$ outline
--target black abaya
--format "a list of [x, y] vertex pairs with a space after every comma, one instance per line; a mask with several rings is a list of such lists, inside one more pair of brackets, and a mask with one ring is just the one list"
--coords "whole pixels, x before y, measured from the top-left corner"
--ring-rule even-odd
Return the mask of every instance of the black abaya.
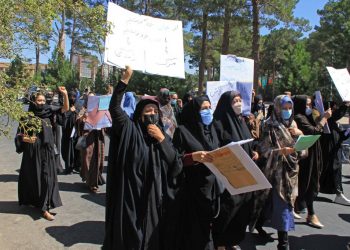
[[146, 249], [154, 250], [165, 249], [161, 243], [164, 221], [164, 217], [167, 213], [167, 207], [171, 206], [176, 190], [176, 178], [182, 170], [182, 164], [180, 158], [174, 149], [168, 136], [160, 143], [149, 137], [140, 121], [143, 108], [148, 104], [154, 104], [159, 107], [157, 102], [150, 100], [141, 100], [136, 107], [132, 122], [120, 106], [126, 86], [123, 82], [119, 82], [113, 93], [109, 110], [112, 117], [112, 125], [109, 158], [107, 173], [106, 208], [106, 231], [103, 249], [133, 250]]
[[[193, 249], [197, 250], [210, 249], [214, 248], [211, 231], [211, 224], [218, 211], [219, 196], [223, 191], [222, 185], [205, 165], [197, 162], [192, 162], [184, 168], [184, 180], [181, 191], [178, 195], [176, 201], [176, 205], [178, 213], [177, 228], [176, 235], [172, 235], [168, 249], [181, 250], [188, 250]], [[210, 151], [218, 148], [218, 139], [214, 128], [212, 124], [208, 126], [202, 124], [199, 113], [201, 104], [205, 101], [209, 101], [208, 97], [197, 97], [184, 106], [181, 116], [182, 124], [176, 129], [173, 140], [175, 146], [182, 155], [190, 154], [199, 151]]]
[[[305, 201], [309, 202], [313, 200], [317, 195], [319, 191], [319, 185], [320, 177], [323, 167], [322, 154], [322, 150], [320, 140], [318, 140], [313, 146], [308, 149], [308, 156], [305, 158], [300, 160], [299, 163], [300, 168], [298, 178], [298, 196], [297, 200], [299, 203], [298, 205], [303, 206], [299, 202]], [[311, 115], [306, 116], [305, 112], [307, 100], [308, 97], [305, 95], [298, 95], [293, 98], [294, 106], [294, 110], [295, 114], [294, 119], [297, 124], [298, 128], [302, 131], [304, 135], [317, 135], [323, 133], [323, 126], [320, 124], [316, 124]]]
[[[227, 189], [221, 199], [220, 213], [213, 224], [213, 234], [215, 246], [224, 246], [231, 247], [240, 243], [244, 239], [247, 226], [250, 221], [253, 204], [253, 193], [247, 193], [231, 196]], [[227, 91], [221, 96], [214, 114], [214, 124], [219, 138], [220, 146], [224, 146], [234, 141], [238, 141], [242, 140], [251, 139], [251, 134], [243, 118], [235, 114], [231, 106], [233, 98], [239, 94], [238, 92]], [[248, 155], [252, 156], [252, 143], [243, 144], [242, 147]]]
[[18, 182], [18, 187], [19, 205], [32, 205], [39, 208], [44, 212], [52, 208], [58, 207], [62, 205], [59, 192], [56, 169], [55, 148], [51, 122], [54, 113], [50, 107], [46, 105], [43, 110], [37, 110], [35, 106], [32, 104], [29, 110], [42, 119], [42, 131], [38, 134], [35, 143], [28, 143], [22, 142], [23, 155]]
[[350, 136], [345, 136], [345, 131], [341, 130], [336, 122], [344, 116], [348, 108], [347, 106], [343, 105], [331, 114], [333, 115], [328, 120], [328, 124], [331, 133], [327, 134], [323, 133], [321, 137], [322, 156], [323, 162], [323, 170], [320, 179], [320, 192], [328, 194], [338, 194], [343, 193], [342, 182], [342, 167], [341, 150], [341, 146], [344, 140], [345, 140]]

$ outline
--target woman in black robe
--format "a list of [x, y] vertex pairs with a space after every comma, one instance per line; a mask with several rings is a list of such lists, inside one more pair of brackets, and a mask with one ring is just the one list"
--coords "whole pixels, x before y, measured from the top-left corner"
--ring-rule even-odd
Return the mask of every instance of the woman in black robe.
[[219, 143], [215, 129], [212, 123], [213, 117], [209, 99], [206, 95], [195, 98], [185, 105], [181, 114], [181, 118], [182, 124], [176, 129], [173, 140], [174, 145], [183, 156], [184, 170], [184, 179], [181, 191], [177, 197], [179, 217], [178, 222], [177, 239], [170, 243], [172, 247], [166, 249], [187, 250], [194, 249], [199, 250], [208, 249], [214, 249], [211, 230], [211, 225], [219, 209], [219, 197], [223, 190], [222, 184], [218, 182], [215, 176], [203, 163], [212, 161], [213, 160], [207, 152], [219, 148]]
[[[219, 217], [214, 221], [213, 228], [214, 242], [216, 247], [231, 247], [239, 244], [245, 237], [246, 228], [250, 221], [250, 217], [253, 206], [253, 193], [246, 193], [232, 196], [226, 189], [221, 199], [221, 206]], [[242, 102], [240, 93], [236, 91], [226, 91], [220, 98], [214, 114], [214, 123], [221, 147], [233, 142], [235, 142], [252, 138], [249, 130], [242, 116]], [[252, 150], [252, 143], [247, 143], [242, 145], [242, 147], [249, 156], [254, 160], [258, 160], [258, 154]]]
[[112, 118], [112, 125], [108, 167], [107, 172], [106, 207], [106, 231], [103, 249], [134, 250], [146, 249], [155, 250], [167, 249], [162, 246], [164, 218], [174, 197], [176, 182], [176, 178], [182, 170], [182, 164], [181, 159], [172, 145], [170, 137], [164, 133], [158, 101], [148, 99], [142, 100], [138, 103], [132, 121], [122, 109], [120, 105], [128, 82], [133, 72], [128, 66], [122, 78], [115, 88], [110, 104], [109, 110]]
[[[301, 159], [299, 163], [300, 167], [298, 178], [298, 195], [295, 206], [297, 212], [306, 206], [308, 213], [306, 220], [307, 223], [312, 226], [318, 228], [323, 228], [323, 226], [317, 217], [314, 210], [313, 203], [319, 192], [320, 176], [323, 168], [322, 151], [320, 140], [318, 140], [313, 146], [308, 149], [308, 155], [305, 159]], [[305, 95], [297, 95], [293, 97], [295, 117], [294, 118], [297, 125], [304, 135], [320, 135], [323, 131], [324, 126], [331, 115], [332, 114], [330, 110], [326, 111], [324, 116], [316, 123], [312, 116], [312, 105], [311, 98]]]
[[65, 174], [71, 174], [74, 170], [80, 173], [80, 154], [79, 150], [75, 149], [77, 138], [77, 131], [75, 128], [79, 110], [75, 109], [76, 93], [72, 91], [68, 93], [69, 102], [70, 106], [69, 110], [65, 113], [63, 118], [62, 135], [61, 147], [62, 157], [65, 163]]
[[[34, 143], [30, 143], [22, 142], [23, 156], [19, 174], [18, 187], [19, 205], [31, 205], [41, 209], [44, 218], [48, 220], [54, 220], [54, 216], [48, 211], [52, 208], [58, 207], [62, 205], [59, 192], [56, 169], [55, 150], [54, 138], [51, 124], [55, 113], [50, 106], [45, 104], [45, 96], [40, 93], [36, 95], [35, 103], [31, 103], [28, 111], [33, 112], [35, 116], [40, 118], [42, 121], [42, 129], [40, 133], [36, 135], [37, 139]], [[58, 111], [60, 112], [66, 112], [69, 107], [68, 95], [64, 87], [60, 87], [59, 90], [64, 96], [64, 103], [63, 108]]]
[[335, 102], [325, 102], [325, 109], [332, 108], [332, 116], [328, 120], [328, 124], [331, 134], [323, 133], [321, 139], [323, 166], [323, 170], [320, 179], [320, 192], [328, 194], [336, 194], [334, 202], [339, 204], [346, 205], [350, 205], [350, 200], [345, 197], [343, 193], [342, 180], [342, 167], [341, 146], [343, 142], [348, 139], [350, 135], [345, 136], [346, 130], [343, 130], [338, 126], [337, 121], [343, 117], [344, 117], [349, 107], [349, 103], [345, 103], [337, 108]]

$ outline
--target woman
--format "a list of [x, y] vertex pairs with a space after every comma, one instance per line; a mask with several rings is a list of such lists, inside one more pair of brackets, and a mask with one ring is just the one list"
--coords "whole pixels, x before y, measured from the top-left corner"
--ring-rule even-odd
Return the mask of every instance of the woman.
[[103, 249], [133, 250], [143, 249], [158, 250], [167, 248], [163, 247], [161, 241], [164, 237], [164, 225], [166, 225], [164, 218], [167, 214], [167, 209], [170, 208], [176, 191], [176, 179], [182, 170], [182, 162], [172, 145], [170, 137], [164, 132], [159, 105], [156, 101], [149, 99], [142, 100], [138, 103], [132, 121], [120, 106], [124, 92], [131, 77], [132, 71], [128, 66], [122, 78], [116, 87], [112, 96], [109, 109], [112, 119], [111, 137], [107, 175], [106, 204], [106, 232]]
[[320, 178], [320, 192], [328, 194], [336, 194], [334, 202], [339, 204], [346, 205], [350, 205], [350, 200], [346, 198], [343, 193], [342, 180], [342, 170], [341, 147], [342, 143], [349, 138], [350, 135], [345, 135], [346, 130], [343, 130], [338, 126], [337, 121], [343, 117], [344, 117], [349, 107], [349, 103], [345, 103], [338, 108], [334, 102], [326, 102], [325, 109], [332, 108], [332, 116], [328, 120], [328, 124], [331, 134], [323, 133], [321, 137], [322, 156], [324, 166]]
[[186, 250], [193, 249], [214, 249], [212, 238], [211, 225], [218, 212], [219, 206], [219, 196], [222, 192], [223, 188], [214, 175], [203, 163], [208, 162], [212, 162], [212, 158], [208, 152], [218, 148], [219, 143], [215, 129], [212, 123], [213, 115], [210, 102], [207, 96], [202, 96], [195, 98], [185, 105], [181, 114], [182, 125], [177, 128], [173, 139], [174, 145], [183, 156], [184, 172], [184, 180], [182, 189], [177, 198], [179, 204], [178, 209], [180, 212], [179, 225], [178, 229], [179, 239], [171, 243], [172, 247], [168, 249]]
[[65, 163], [65, 174], [71, 174], [73, 171], [73, 169], [79, 173], [80, 171], [80, 152], [74, 148], [75, 146], [77, 138], [77, 134], [75, 131], [75, 126], [79, 111], [75, 109], [76, 93], [73, 91], [69, 91], [68, 95], [70, 107], [68, 111], [65, 114], [63, 119], [61, 149], [62, 157]]
[[[250, 215], [252, 208], [253, 197], [252, 193], [248, 193], [232, 196], [230, 195], [228, 191], [225, 191], [221, 199], [221, 208], [219, 216], [214, 222], [213, 227], [214, 241], [216, 246], [223, 249], [226, 247], [230, 248], [233, 246], [237, 245], [244, 239], [246, 228], [250, 221]], [[242, 99], [240, 93], [236, 91], [226, 91], [220, 98], [214, 114], [214, 123], [219, 140], [219, 145], [224, 146], [232, 142], [235, 142], [252, 138], [249, 130], [242, 116]], [[249, 156], [254, 160], [258, 160], [258, 153], [252, 150], [252, 143], [242, 144], [242, 147]]]
[[302, 132], [298, 129], [296, 124], [293, 120], [293, 103], [289, 96], [283, 95], [275, 97], [274, 104], [274, 110], [271, 116], [265, 123], [263, 129], [263, 133], [258, 145], [259, 154], [261, 158], [266, 164], [263, 172], [272, 185], [272, 191], [266, 190], [262, 195], [266, 197], [270, 192], [270, 200], [267, 206], [267, 212], [266, 216], [271, 219], [271, 226], [278, 231], [278, 249], [289, 249], [288, 236], [288, 231], [294, 230], [294, 226], [293, 207], [296, 194], [295, 192], [298, 181], [298, 171], [299, 167], [298, 162], [300, 154], [296, 152], [293, 147], [295, 143], [294, 136], [302, 135]]
[[[318, 228], [323, 228], [324, 226], [319, 220], [314, 211], [313, 202], [319, 191], [319, 186], [320, 176], [323, 168], [322, 151], [319, 139], [312, 147], [308, 149], [308, 156], [304, 159], [300, 160], [299, 184], [298, 187], [298, 197], [296, 203], [296, 211], [299, 211], [305, 207], [305, 203], [308, 213], [306, 221], [309, 225]], [[295, 120], [299, 129], [306, 135], [317, 135], [323, 133], [323, 128], [332, 114], [331, 110], [326, 111], [323, 117], [322, 116], [317, 124], [313, 119], [312, 114], [312, 103], [311, 98], [305, 95], [296, 95], [293, 100], [294, 102]]]
[[34, 103], [31, 103], [28, 111], [33, 112], [35, 116], [41, 119], [42, 123], [42, 129], [40, 133], [36, 135], [37, 139], [34, 143], [29, 143], [23, 142], [23, 155], [20, 169], [18, 185], [19, 205], [31, 205], [41, 209], [43, 217], [48, 220], [51, 221], [55, 219], [54, 215], [50, 213], [50, 209], [58, 207], [62, 205], [58, 185], [56, 167], [54, 138], [52, 128], [52, 121], [55, 113], [65, 113], [69, 108], [69, 104], [67, 92], [64, 87], [59, 87], [59, 91], [63, 94], [64, 100], [62, 108], [56, 111], [52, 110], [51, 106], [46, 104], [45, 96], [39, 92], [36, 96]]
[[[103, 129], [98, 130], [96, 129], [88, 130], [84, 129], [85, 123], [87, 116], [87, 101], [85, 107], [81, 112], [79, 116], [77, 121], [78, 131], [79, 136], [84, 136], [86, 139], [86, 146], [81, 151], [81, 169], [80, 174], [82, 178], [86, 183], [92, 193], [99, 193], [99, 186], [105, 184], [105, 180], [102, 175], [104, 166], [104, 154], [105, 140], [104, 142], [105, 130]], [[87, 96], [94, 96], [94, 93], [90, 92]]]

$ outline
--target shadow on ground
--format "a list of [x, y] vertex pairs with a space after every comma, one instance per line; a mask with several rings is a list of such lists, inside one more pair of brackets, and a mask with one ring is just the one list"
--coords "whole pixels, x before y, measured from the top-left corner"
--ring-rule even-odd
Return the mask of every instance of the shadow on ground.
[[8, 174], [2, 174], [4, 175], [0, 175], [0, 182], [18, 182], [18, 175]]
[[63, 182], [59, 182], [59, 190], [62, 191], [73, 192], [84, 193], [88, 193], [89, 191], [86, 184], [82, 182], [69, 183]]
[[322, 250], [337, 249], [341, 250], [342, 249], [346, 249], [347, 244], [350, 242], [350, 236], [326, 235], [316, 234], [312, 235], [305, 235], [300, 237], [292, 236], [289, 237], [290, 245], [290, 249], [294, 249], [317, 250]]
[[105, 205], [106, 194], [104, 193], [98, 193], [96, 194], [88, 194], [80, 196], [82, 197], [82, 198], [95, 203], [102, 206], [106, 206]]
[[315, 201], [324, 202], [329, 203], [333, 203], [333, 200], [325, 197], [319, 196], [315, 198]]
[[339, 217], [343, 219], [345, 221], [349, 222], [350, 224], [350, 214], [339, 214]]
[[41, 212], [39, 209], [29, 206], [19, 206], [18, 201], [0, 201], [0, 213], [9, 214], [17, 214], [26, 215], [30, 216], [33, 220], [37, 220], [41, 218]]
[[70, 247], [76, 244], [81, 243], [86, 243], [99, 245], [103, 245], [104, 231], [104, 222], [100, 221], [83, 221], [85, 222], [80, 222], [71, 226], [57, 226], [47, 227], [46, 230], [47, 233], [65, 246]]

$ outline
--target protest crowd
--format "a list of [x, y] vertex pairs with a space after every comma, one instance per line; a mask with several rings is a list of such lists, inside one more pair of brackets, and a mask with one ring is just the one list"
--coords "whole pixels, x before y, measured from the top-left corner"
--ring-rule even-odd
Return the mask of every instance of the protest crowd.
[[[344, 129], [336, 122], [350, 112], [350, 102], [325, 102], [320, 111], [316, 96], [293, 95], [289, 92], [276, 96], [273, 103], [267, 108], [261, 96], [253, 92], [249, 115], [243, 113], [245, 103], [239, 91], [225, 91], [220, 97], [214, 111], [209, 96], [189, 93], [179, 100], [177, 93], [163, 87], [156, 96], [143, 95], [140, 99], [126, 89], [134, 71], [127, 66], [121, 78], [109, 95], [99, 96], [87, 90], [81, 95], [77, 90], [68, 91], [63, 87], [58, 87], [62, 98], [56, 103], [52, 103], [52, 94], [38, 93], [32, 96], [28, 111], [42, 119], [42, 131], [35, 136], [26, 135], [19, 129], [15, 140], [17, 152], [23, 154], [18, 183], [19, 204], [35, 206], [41, 210], [44, 218], [50, 221], [56, 219], [50, 210], [61, 205], [57, 175], [77, 173], [92, 193], [99, 193], [99, 186], [106, 184], [106, 212], [104, 249], [147, 249], [154, 250], [219, 249], [238, 249], [245, 236], [247, 230], [257, 230], [261, 238], [271, 238], [264, 229], [266, 223], [278, 232], [278, 249], [289, 249], [288, 232], [295, 229], [295, 220], [305, 220], [311, 226], [320, 229], [324, 227], [314, 208], [313, 203], [319, 192], [335, 195], [333, 202], [344, 205], [350, 205], [350, 200], [345, 197], [342, 187], [342, 143], [350, 137], [349, 130]], [[271, 185], [270, 188], [232, 194], [227, 185], [208, 165], [223, 164], [229, 168], [237, 163], [223, 162], [223, 154], [213, 154], [213, 150], [228, 148], [232, 142], [245, 141], [240, 146], [245, 154]], [[250, 174], [242, 168], [234, 167], [232, 179], [238, 182], [230, 184], [236, 188], [250, 185]], [[103, 176], [105, 136], [110, 138], [106, 181]], [[315, 140], [309, 146], [300, 148], [296, 146], [301, 138]], [[64, 168], [61, 164], [60, 155], [64, 161]]]

